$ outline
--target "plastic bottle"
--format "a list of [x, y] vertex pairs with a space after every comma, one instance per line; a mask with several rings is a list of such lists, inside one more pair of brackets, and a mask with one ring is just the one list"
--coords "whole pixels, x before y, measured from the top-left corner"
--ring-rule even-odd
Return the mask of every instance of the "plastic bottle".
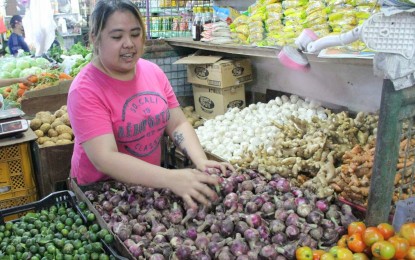
[[198, 11], [201, 9], [197, 8], [194, 8], [194, 19], [192, 25], [192, 39], [195, 41], [200, 41], [201, 37], [201, 30], [202, 26], [201, 21], [201, 13]]

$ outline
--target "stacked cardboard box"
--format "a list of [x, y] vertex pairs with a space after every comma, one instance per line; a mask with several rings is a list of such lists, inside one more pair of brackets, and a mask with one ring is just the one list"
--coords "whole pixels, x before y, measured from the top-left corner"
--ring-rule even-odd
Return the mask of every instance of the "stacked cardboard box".
[[175, 64], [187, 64], [187, 74], [188, 82], [193, 84], [193, 91], [195, 107], [196, 112], [204, 118], [208, 119], [213, 118], [218, 115], [224, 114], [229, 108], [237, 107], [242, 108], [246, 106], [245, 93], [245, 83], [252, 81], [252, 71], [250, 59], [224, 59], [220, 56], [202, 56], [192, 55], [176, 61]]

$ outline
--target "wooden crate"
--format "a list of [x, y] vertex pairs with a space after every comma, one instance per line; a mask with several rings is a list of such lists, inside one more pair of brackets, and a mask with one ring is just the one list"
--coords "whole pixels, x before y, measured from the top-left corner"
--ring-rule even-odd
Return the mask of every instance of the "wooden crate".
[[47, 147], [41, 147], [36, 143], [34, 143], [32, 149], [35, 164], [35, 174], [38, 185], [37, 185], [40, 198], [42, 198], [53, 192], [65, 189], [67, 188], [67, 180], [70, 173], [71, 161], [74, 145], [72, 144], [51, 146]]
[[42, 111], [50, 111], [52, 112], [58, 110], [62, 105], [66, 105], [67, 101], [67, 96], [72, 80], [64, 80], [66, 81], [61, 81], [58, 85], [40, 90], [32, 91], [26, 91], [23, 96], [21, 103], [21, 110], [25, 112], [26, 116], [30, 118], [34, 117], [37, 112]]

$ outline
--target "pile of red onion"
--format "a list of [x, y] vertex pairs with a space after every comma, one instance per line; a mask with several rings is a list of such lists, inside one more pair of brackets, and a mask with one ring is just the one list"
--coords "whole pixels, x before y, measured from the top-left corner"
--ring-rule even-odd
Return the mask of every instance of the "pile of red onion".
[[138, 186], [130, 186], [117, 182], [105, 182], [98, 188], [85, 191], [85, 195], [93, 204], [111, 229], [137, 259], [238, 259], [295, 259], [295, 248], [302, 246], [308, 246], [312, 248], [332, 247], [345, 232], [349, 223], [356, 220], [350, 206], [326, 199], [317, 199], [311, 191], [292, 186], [288, 180], [275, 174], [270, 181], [251, 169], [236, 173], [229, 173], [224, 177], [218, 190], [219, 200], [209, 207], [201, 207], [197, 210], [186, 208], [181, 199], [168, 190], [160, 190]]

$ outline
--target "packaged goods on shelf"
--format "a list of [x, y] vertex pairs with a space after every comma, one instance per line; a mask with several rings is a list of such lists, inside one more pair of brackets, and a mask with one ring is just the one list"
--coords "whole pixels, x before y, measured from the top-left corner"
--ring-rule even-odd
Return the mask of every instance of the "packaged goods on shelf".
[[202, 85], [193, 84], [193, 91], [196, 113], [207, 119], [213, 118], [218, 115], [222, 115], [229, 109], [234, 107], [243, 108], [246, 106], [245, 95], [245, 87], [243, 84], [222, 88], [211, 87]]
[[173, 64], [187, 64], [187, 72], [188, 82], [191, 83], [200, 85], [224, 88], [253, 81], [253, 77], [250, 59], [224, 59], [220, 56], [203, 56], [193, 55], [180, 59]]

